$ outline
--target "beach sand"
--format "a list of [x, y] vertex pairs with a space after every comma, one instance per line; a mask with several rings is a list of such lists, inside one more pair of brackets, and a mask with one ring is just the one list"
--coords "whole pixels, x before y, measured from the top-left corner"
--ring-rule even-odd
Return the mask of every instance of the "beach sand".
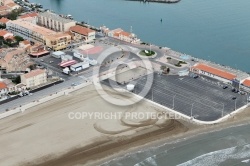
[[[175, 120], [164, 120], [144, 119], [140, 121], [127, 118], [115, 119], [111, 120], [87, 118], [81, 119], [69, 119], [69, 113], [84, 112], [105, 112], [109, 113], [122, 112], [161, 112], [160, 108], [154, 107], [146, 101], [142, 101], [132, 106], [118, 106], [110, 104], [101, 98], [95, 90], [93, 85], [91, 85], [68, 95], [63, 96], [48, 102], [29, 109], [22, 113], [17, 114], [0, 121], [0, 136], [1, 148], [0, 165], [26, 165], [24, 166], [33, 165], [61, 165], [75, 165], [80, 163], [90, 165], [89, 161], [100, 157], [104, 155], [116, 153], [119, 148], [126, 149], [139, 141], [141, 143], [146, 143], [150, 141], [148, 138], [154, 139], [160, 136], [165, 135], [165, 136], [187, 131], [189, 129], [181, 123]], [[106, 87], [109, 93], [118, 97], [117, 93]]]
[[[199, 126], [191, 124], [182, 120], [162, 120], [144, 119], [140, 121], [129, 119], [124, 119], [103, 120], [87, 118], [75, 120], [69, 119], [69, 112], [106, 112], [110, 113], [119, 112], [160, 112], [163, 110], [143, 100], [133, 106], [117, 106], [108, 103], [99, 96], [92, 85], [67, 95], [58, 98], [25, 111], [24, 113], [20, 113], [0, 121], [0, 136], [1, 148], [0, 165], [25, 166], [33, 165], [50, 166], [97, 165], [116, 157], [121, 156], [129, 152], [137, 151], [141, 149], [153, 146], [158, 146], [164, 143], [173, 141], [181, 138], [195, 135], [200, 133], [223, 128], [241, 123], [249, 123], [250, 111], [249, 109], [233, 117], [226, 122], [216, 125], [205, 125]], [[118, 96], [116, 92], [106, 87], [105, 89], [111, 94]]]

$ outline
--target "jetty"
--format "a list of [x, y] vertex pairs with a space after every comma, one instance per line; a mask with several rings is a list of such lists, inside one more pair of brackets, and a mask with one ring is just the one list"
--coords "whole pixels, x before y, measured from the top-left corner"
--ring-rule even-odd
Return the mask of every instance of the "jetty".
[[148, 2], [152, 2], [163, 3], [177, 3], [181, 1], [182, 0], [126, 0], [129, 1], [139, 1], [144, 3]]

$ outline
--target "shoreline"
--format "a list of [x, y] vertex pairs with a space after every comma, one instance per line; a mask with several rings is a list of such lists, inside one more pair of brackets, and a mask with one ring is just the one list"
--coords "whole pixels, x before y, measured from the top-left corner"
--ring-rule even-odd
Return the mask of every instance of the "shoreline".
[[[157, 148], [163, 146], [167, 144], [177, 143], [199, 136], [215, 132], [220, 131], [238, 126], [243, 126], [249, 124], [250, 117], [244, 116], [246, 114], [249, 116], [250, 112], [250, 108], [246, 108], [248, 109], [243, 111], [245, 112], [240, 113], [234, 117], [226, 121], [219, 124], [213, 125], [194, 125], [184, 121], [176, 123], [182, 124], [184, 128], [179, 128], [179, 130], [183, 130], [180, 133], [174, 134], [175, 130], [168, 132], [164, 131], [165, 128], [146, 133], [137, 137], [126, 140], [127, 143], [123, 144], [115, 141], [110, 143], [104, 148], [100, 146], [95, 149], [90, 153], [84, 154], [84, 149], [80, 149], [76, 154], [76, 151], [71, 151], [64, 155], [56, 159], [51, 160], [37, 165], [35, 166], [53, 166], [57, 165], [64, 166], [70, 166], [78, 164], [92, 166], [101, 165], [117, 159], [122, 158], [127, 156], [138, 152], [142, 152], [150, 148]], [[76, 158], [70, 159], [69, 154]], [[78, 156], [82, 154], [84, 157]], [[157, 136], [153, 134], [158, 133]], [[146, 134], [146, 138], [144, 137]]]

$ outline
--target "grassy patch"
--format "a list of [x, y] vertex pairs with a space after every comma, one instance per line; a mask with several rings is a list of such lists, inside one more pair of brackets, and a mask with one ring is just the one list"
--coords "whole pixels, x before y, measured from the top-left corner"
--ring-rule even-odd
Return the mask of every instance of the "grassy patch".
[[139, 54], [143, 56], [151, 56], [155, 55], [155, 52], [154, 51], [146, 50], [142, 50], [142, 52], [141, 50]]

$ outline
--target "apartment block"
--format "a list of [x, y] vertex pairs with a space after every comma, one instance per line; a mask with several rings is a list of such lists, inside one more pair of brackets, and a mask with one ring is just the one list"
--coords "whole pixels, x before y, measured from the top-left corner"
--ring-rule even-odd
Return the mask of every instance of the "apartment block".
[[46, 70], [38, 69], [34, 70], [32, 70], [32, 71], [26, 74], [21, 75], [21, 83], [25, 85], [26, 85], [27, 88], [29, 88], [41, 85], [47, 83], [47, 75]]
[[69, 34], [61, 32], [56, 32], [52, 30], [45, 28], [22, 19], [17, 19], [19, 20], [10, 21], [6, 23], [6, 27], [8, 30], [9, 31], [16, 35], [21, 36], [26, 39], [30, 41], [43, 43], [45, 45], [53, 49], [54, 50], [58, 50], [63, 49], [67, 47], [67, 45], [71, 43], [71, 37]]
[[69, 31], [70, 27], [75, 26], [76, 24], [76, 22], [70, 19], [64, 18], [60, 16], [57, 14], [53, 13], [49, 11], [46, 12], [40, 13], [39, 14], [37, 24], [45, 27], [55, 31], [64, 32]]

